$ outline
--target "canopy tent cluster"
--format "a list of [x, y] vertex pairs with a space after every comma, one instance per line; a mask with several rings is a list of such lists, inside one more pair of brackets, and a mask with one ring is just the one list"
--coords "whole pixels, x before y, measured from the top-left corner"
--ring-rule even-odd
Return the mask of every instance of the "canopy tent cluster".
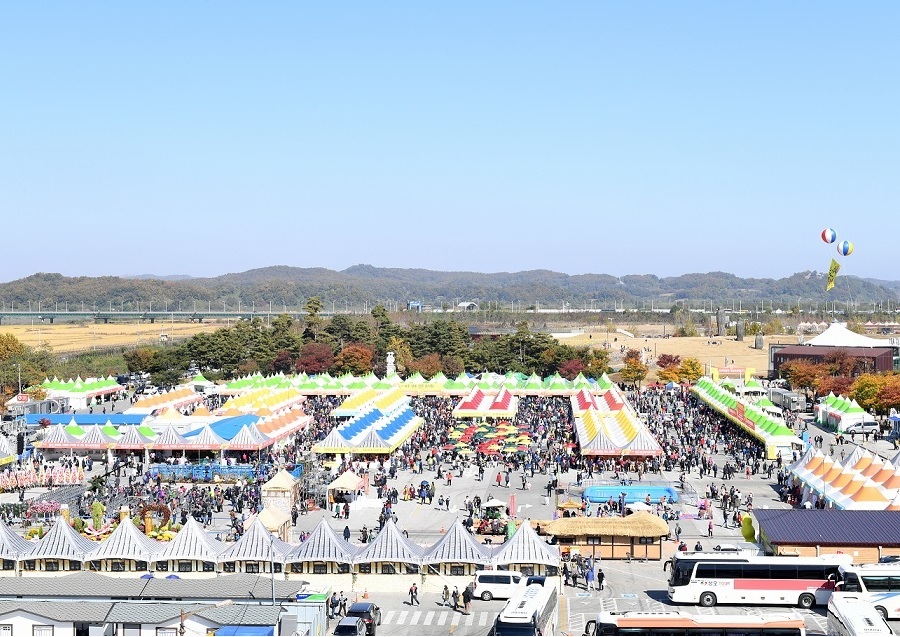
[[587, 390], [581, 390], [570, 398], [575, 419], [575, 427], [582, 455], [633, 457], [659, 456], [663, 454], [662, 448], [632, 408], [619, 393], [615, 387], [610, 387], [598, 395]]
[[35, 543], [28, 542], [5, 525], [0, 525], [0, 557], [5, 560], [20, 562], [26, 560], [68, 560], [72, 563], [91, 563], [102, 570], [113, 560], [132, 560], [144, 566], [135, 570], [166, 570], [161, 564], [186, 561], [216, 565], [207, 571], [211, 577], [225, 570], [225, 564], [241, 561], [286, 564], [301, 562], [329, 562], [352, 565], [385, 562], [398, 562], [422, 566], [446, 563], [465, 563], [497, 567], [511, 564], [528, 563], [559, 567], [560, 559], [558, 548], [547, 544], [534, 531], [526, 519], [507, 542], [495, 547], [481, 545], [458, 519], [433, 545], [422, 546], [406, 538], [391, 520], [386, 523], [372, 542], [359, 546], [343, 541], [323, 518], [303, 542], [296, 544], [285, 542], [273, 536], [259, 517], [249, 524], [245, 533], [234, 544], [214, 540], [192, 517], [168, 543], [151, 539], [135, 526], [130, 518], [124, 517], [109, 536], [98, 542], [82, 536], [62, 517], [58, 517], [43, 538]]
[[805, 443], [795, 435], [792, 429], [785, 424], [784, 420], [774, 415], [748, 398], [740, 397], [718, 384], [708, 377], [703, 377], [690, 389], [699, 399], [740, 427], [752, 436], [766, 445], [768, 459], [775, 459], [779, 452], [789, 457], [792, 451], [803, 447]]
[[836, 396], [831, 392], [813, 407], [816, 422], [825, 425], [839, 433], [844, 431], [850, 427], [868, 420], [875, 420], [854, 399], [850, 399], [840, 395]]
[[355, 453], [388, 454], [394, 451], [420, 427], [424, 420], [413, 412], [409, 405], [410, 399], [400, 388], [393, 388], [373, 396], [366, 390], [360, 390], [368, 399], [356, 406], [356, 401], [350, 400], [350, 406], [343, 405], [342, 413], [352, 413], [351, 417], [345, 422], [332, 429], [324, 439], [313, 445], [312, 450], [317, 453]]
[[449, 432], [449, 442], [443, 448], [444, 452], [454, 450], [463, 455], [468, 455], [477, 452], [486, 455], [498, 455], [502, 453], [512, 453], [527, 452], [532, 448], [534, 437], [538, 432], [532, 430], [531, 425], [523, 424], [516, 426], [505, 420], [469, 424], [459, 423]]
[[476, 387], [456, 405], [452, 413], [455, 418], [513, 418], [518, 410], [518, 400], [507, 388], [502, 388], [492, 394]]
[[842, 460], [833, 460], [811, 445], [789, 468], [793, 484], [801, 486], [801, 503], [811, 505], [817, 500], [824, 501], [826, 507], [853, 510], [885, 510], [900, 511], [900, 451], [892, 459], [884, 460], [878, 455], [858, 446]]
[[85, 409], [89, 406], [99, 402], [105, 396], [123, 391], [126, 389], [111, 376], [105, 377], [83, 379], [79, 378], [62, 381], [55, 377], [51, 380], [46, 378], [40, 386], [46, 393], [49, 399], [67, 398], [71, 407], [75, 409]]
[[186, 406], [203, 401], [203, 395], [196, 393], [191, 387], [179, 387], [169, 391], [165, 391], [159, 394], [144, 397], [138, 400], [123, 413], [130, 414], [148, 414], [159, 413], [169, 409], [179, 409]]

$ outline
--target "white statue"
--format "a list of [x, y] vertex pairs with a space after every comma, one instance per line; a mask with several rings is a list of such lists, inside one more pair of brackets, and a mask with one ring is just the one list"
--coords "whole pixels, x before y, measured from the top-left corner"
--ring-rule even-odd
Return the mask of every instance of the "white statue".
[[390, 376], [396, 374], [395, 361], [395, 356], [393, 351], [389, 351], [386, 355], [386, 376]]

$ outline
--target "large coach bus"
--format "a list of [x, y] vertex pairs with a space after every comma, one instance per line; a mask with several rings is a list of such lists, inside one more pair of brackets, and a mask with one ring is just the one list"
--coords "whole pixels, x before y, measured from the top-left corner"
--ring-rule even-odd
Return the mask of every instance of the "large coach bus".
[[796, 612], [755, 615], [696, 615], [680, 611], [668, 612], [649, 612], [629, 611], [627, 612], [601, 612], [596, 620], [587, 621], [583, 634], [587, 636], [626, 635], [689, 635], [706, 636], [715, 635], [802, 636], [806, 635], [804, 618]]
[[674, 603], [698, 604], [705, 607], [727, 604], [796, 605], [803, 608], [826, 604], [835, 587], [840, 565], [850, 566], [852, 560], [850, 556], [841, 554], [810, 557], [776, 556], [755, 556], [736, 554], [679, 552], [667, 564], [671, 569], [668, 584], [668, 597]]

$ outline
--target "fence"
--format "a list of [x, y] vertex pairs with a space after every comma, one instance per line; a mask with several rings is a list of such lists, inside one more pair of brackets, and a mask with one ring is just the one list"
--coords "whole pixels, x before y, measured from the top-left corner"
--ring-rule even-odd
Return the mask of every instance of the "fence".
[[[156, 464], [149, 467], [150, 478], [154, 479], [158, 476], [164, 480], [173, 480], [177, 482], [206, 482], [211, 481], [217, 476], [223, 480], [239, 480], [256, 481], [260, 476], [264, 477], [269, 476], [274, 467], [270, 464], [256, 465], [234, 465], [224, 466], [216, 464], [186, 464], [180, 465]], [[296, 478], [300, 478], [302, 474], [302, 466], [297, 466], [288, 472]]]

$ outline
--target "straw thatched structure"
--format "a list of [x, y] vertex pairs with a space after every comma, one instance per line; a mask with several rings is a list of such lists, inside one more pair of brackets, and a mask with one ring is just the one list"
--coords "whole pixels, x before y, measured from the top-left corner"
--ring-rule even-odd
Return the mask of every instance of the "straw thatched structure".
[[626, 517], [582, 517], [562, 518], [552, 521], [542, 531], [553, 536], [562, 553], [576, 553], [609, 559], [627, 559], [630, 553], [633, 558], [658, 560], [662, 559], [662, 542], [668, 535], [669, 531], [667, 523], [657, 516], [646, 512], [638, 512]]

